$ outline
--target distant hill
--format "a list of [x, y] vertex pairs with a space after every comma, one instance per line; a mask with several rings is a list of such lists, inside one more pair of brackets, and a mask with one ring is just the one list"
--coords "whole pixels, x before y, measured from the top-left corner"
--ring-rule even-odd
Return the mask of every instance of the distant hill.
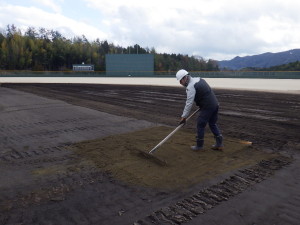
[[230, 60], [228, 60], [218, 61], [219, 68], [222, 69], [226, 68], [229, 69], [234, 70], [238, 70], [243, 68], [247, 68], [251, 67], [256, 68], [267, 68], [279, 65], [287, 64], [292, 62], [299, 61], [300, 61], [300, 49], [292, 49], [294, 50], [290, 50], [282, 52], [274, 53], [270, 53], [270, 52], [257, 55], [241, 57], [238, 56]]

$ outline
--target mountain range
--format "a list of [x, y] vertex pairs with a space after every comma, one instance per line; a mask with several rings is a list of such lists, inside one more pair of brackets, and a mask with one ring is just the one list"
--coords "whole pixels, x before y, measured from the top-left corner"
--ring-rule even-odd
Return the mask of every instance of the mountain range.
[[254, 68], [268, 68], [274, 66], [286, 64], [297, 61], [300, 61], [300, 49], [294, 49], [290, 50], [276, 53], [271, 53], [269, 52], [257, 55], [241, 57], [237, 56], [233, 59], [229, 60], [218, 61], [219, 68], [221, 69], [237, 70], [245, 68], [253, 67]]

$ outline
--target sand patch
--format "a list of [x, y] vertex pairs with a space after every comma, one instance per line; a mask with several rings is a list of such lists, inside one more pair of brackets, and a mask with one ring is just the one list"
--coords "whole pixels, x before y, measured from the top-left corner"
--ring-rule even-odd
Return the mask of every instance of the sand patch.
[[214, 140], [212, 136], [207, 133], [205, 139], [205, 147], [204, 151], [194, 152], [190, 150], [190, 145], [194, 144], [195, 134], [188, 130], [184, 129], [179, 130], [176, 134], [155, 152], [155, 156], [167, 161], [167, 166], [163, 167], [155, 163], [151, 160], [140, 156], [136, 150], [139, 149], [148, 152], [168, 134], [172, 131], [172, 128], [160, 126], [146, 129], [130, 133], [116, 135], [94, 140], [80, 142], [70, 147], [81, 161], [87, 161], [91, 164], [96, 166], [102, 170], [111, 173], [115, 178], [123, 181], [129, 184], [158, 188], [175, 189], [188, 187], [204, 180], [236, 169], [255, 164], [263, 159], [270, 159], [276, 155], [267, 153], [255, 149], [237, 139], [231, 138], [225, 136], [225, 150], [222, 152], [210, 150], [210, 146], [214, 144]]

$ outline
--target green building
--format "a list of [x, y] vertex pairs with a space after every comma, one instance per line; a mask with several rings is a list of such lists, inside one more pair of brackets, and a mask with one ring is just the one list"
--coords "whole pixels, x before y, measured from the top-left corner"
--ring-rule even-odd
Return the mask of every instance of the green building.
[[153, 76], [154, 72], [154, 55], [152, 54], [106, 54], [106, 75], [109, 76]]

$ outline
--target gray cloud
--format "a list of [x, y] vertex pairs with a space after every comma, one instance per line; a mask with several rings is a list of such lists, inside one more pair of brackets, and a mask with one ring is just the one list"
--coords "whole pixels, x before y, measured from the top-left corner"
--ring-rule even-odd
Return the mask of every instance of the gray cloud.
[[[61, 9], [61, 13], [48, 12], [35, 7], [31, 8], [30, 15], [26, 14], [28, 7], [15, 6], [10, 4], [0, 5], [0, 26], [14, 23], [21, 26], [33, 26], [59, 29], [69, 35], [84, 35], [92, 40], [97, 38], [104, 39], [124, 46], [138, 44], [143, 47], [154, 47], [158, 52], [177, 53], [194, 55], [199, 55], [207, 59], [211, 58], [219, 60], [232, 58], [237, 55], [241, 56], [259, 54], [268, 51], [273, 52], [286, 50], [299, 47], [300, 33], [300, 15], [298, 11], [300, 4], [299, 0], [210, 0], [160, 1], [154, 0], [150, 1], [130, 0], [125, 1], [117, 0], [113, 1], [101, 0], [81, 0], [86, 4], [86, 8], [95, 10], [99, 12], [99, 16], [91, 18], [86, 15], [87, 21], [98, 21], [92, 25], [79, 21], [75, 18], [69, 18], [63, 15], [64, 9], [62, 4], [56, 8]], [[43, 4], [49, 4], [55, 10], [55, 3], [63, 3], [63, 0], [44, 0]]]

